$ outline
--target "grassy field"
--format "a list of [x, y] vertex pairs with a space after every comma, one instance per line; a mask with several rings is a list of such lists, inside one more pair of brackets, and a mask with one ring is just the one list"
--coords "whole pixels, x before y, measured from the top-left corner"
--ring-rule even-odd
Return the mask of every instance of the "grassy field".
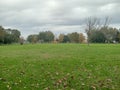
[[35, 44], [31, 45], [10, 45], [0, 46], [0, 90], [120, 90], [120, 45], [118, 44], [91, 44], [90, 46], [79, 44]]

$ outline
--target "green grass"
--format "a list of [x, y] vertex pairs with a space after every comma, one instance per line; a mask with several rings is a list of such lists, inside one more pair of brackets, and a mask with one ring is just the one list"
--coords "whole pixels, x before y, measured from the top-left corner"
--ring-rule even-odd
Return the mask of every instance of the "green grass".
[[92, 44], [89, 46], [81, 44], [32, 44], [34, 45], [28, 44], [30, 45], [10, 45], [0, 46], [0, 90], [120, 90], [120, 45], [118, 44]]

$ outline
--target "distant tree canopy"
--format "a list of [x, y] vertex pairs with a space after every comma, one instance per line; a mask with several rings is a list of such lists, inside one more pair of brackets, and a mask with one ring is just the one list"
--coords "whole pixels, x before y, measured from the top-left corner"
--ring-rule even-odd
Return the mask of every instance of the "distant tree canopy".
[[72, 32], [74, 33], [70, 33], [66, 35], [62, 34], [59, 35], [59, 42], [62, 43], [68, 43], [66, 42], [73, 43], [83, 43], [85, 41], [85, 37], [81, 32], [80, 34], [76, 32]]
[[65, 43], [70, 42], [70, 39], [68, 35], [64, 35], [63, 40], [62, 42]]
[[50, 31], [44, 31], [46, 32], [42, 31], [44, 32], [39, 32], [39, 34], [32, 34], [27, 37], [27, 41], [29, 41], [31, 43], [35, 43], [39, 42], [43, 43], [46, 42], [44, 43], [49, 43], [53, 41], [54, 41], [54, 34]]
[[4, 29], [1, 25], [0, 27], [0, 44], [6, 44], [15, 43], [19, 42], [20, 35], [21, 35], [20, 31], [19, 31], [16, 29]]
[[76, 32], [70, 33], [66, 35], [64, 34], [60, 34], [58, 38], [56, 39], [55, 38], [55, 34], [54, 36], [53, 32], [49, 31], [45, 31], [43, 32], [39, 32], [39, 34], [32, 34], [27, 37], [27, 41], [29, 41], [31, 43], [38, 43], [36, 42], [43, 43], [49, 43], [54, 41], [55, 40], [57, 40], [57, 42], [62, 43], [83, 43], [85, 41], [85, 37], [81, 32], [80, 34]]
[[31, 43], [37, 43], [39, 39], [38, 40], [38, 35], [34, 34], [33, 35], [29, 35], [27, 38], [27, 42], [28, 41]]
[[53, 41], [55, 36], [54, 36], [53, 32], [49, 31], [44, 31], [46, 32], [40, 32], [38, 36], [38, 39], [43, 41], [44, 42], [49, 42]]
[[70, 42], [75, 43], [79, 43], [79, 33], [75, 32], [68, 34], [68, 36], [70, 40]]
[[106, 39], [104, 35], [101, 31], [93, 30], [92, 29], [91, 34], [89, 37], [89, 41], [93, 43], [104, 43]]

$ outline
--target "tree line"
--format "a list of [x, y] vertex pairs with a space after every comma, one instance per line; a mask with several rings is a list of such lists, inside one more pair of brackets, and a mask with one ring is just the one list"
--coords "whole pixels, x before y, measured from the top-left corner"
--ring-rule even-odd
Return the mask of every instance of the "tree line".
[[64, 34], [60, 34], [58, 38], [55, 38], [55, 34], [54, 36], [53, 32], [49, 31], [41, 31], [43, 32], [39, 32], [39, 34], [32, 34], [27, 37], [27, 41], [29, 41], [31, 43], [49, 43], [53, 42], [62, 43], [82, 43], [85, 41], [85, 37], [81, 32], [80, 34], [76, 32], [70, 33], [66, 35]]
[[16, 29], [6, 29], [1, 26], [0, 27], [0, 44], [5, 44], [18, 43], [20, 39], [20, 35], [21, 35], [20, 31]]
[[[86, 20], [86, 27], [85, 32], [86, 30], [87, 37], [85, 37], [83, 33], [74, 32], [66, 34], [58, 34], [60, 35], [56, 37], [53, 32], [49, 31], [42, 31], [37, 34], [32, 34], [28, 36], [26, 41], [30, 43], [54, 43], [52, 42], [59, 43], [85, 43], [87, 42], [89, 46], [89, 43], [120, 43], [120, 29], [115, 28], [111, 27], [109, 27], [110, 19], [111, 18], [107, 17], [101, 22], [102, 21], [98, 18], [94, 17], [88, 17]], [[1, 26], [0, 27], [0, 44], [5, 44], [18, 43], [23, 44], [25, 40], [23, 40], [25, 39], [20, 37], [21, 34], [19, 30], [15, 29], [6, 29]]]

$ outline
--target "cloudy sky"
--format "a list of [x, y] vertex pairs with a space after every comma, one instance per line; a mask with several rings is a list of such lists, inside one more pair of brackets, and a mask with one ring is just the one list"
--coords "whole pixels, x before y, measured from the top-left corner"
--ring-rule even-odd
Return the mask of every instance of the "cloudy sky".
[[25, 37], [30, 34], [34, 33], [38, 33], [41, 31], [51, 30], [52, 31], [56, 34], [63, 33], [76, 32], [74, 31], [80, 32], [84, 32], [85, 26], [85, 20], [86, 18], [91, 16], [100, 18], [101, 20], [107, 16], [109, 16], [111, 19], [111, 26], [118, 28], [120, 28], [120, 0], [0, 0], [0, 25], [1, 25], [6, 28], [15, 28], [21, 31], [23, 37], [24, 36]]

